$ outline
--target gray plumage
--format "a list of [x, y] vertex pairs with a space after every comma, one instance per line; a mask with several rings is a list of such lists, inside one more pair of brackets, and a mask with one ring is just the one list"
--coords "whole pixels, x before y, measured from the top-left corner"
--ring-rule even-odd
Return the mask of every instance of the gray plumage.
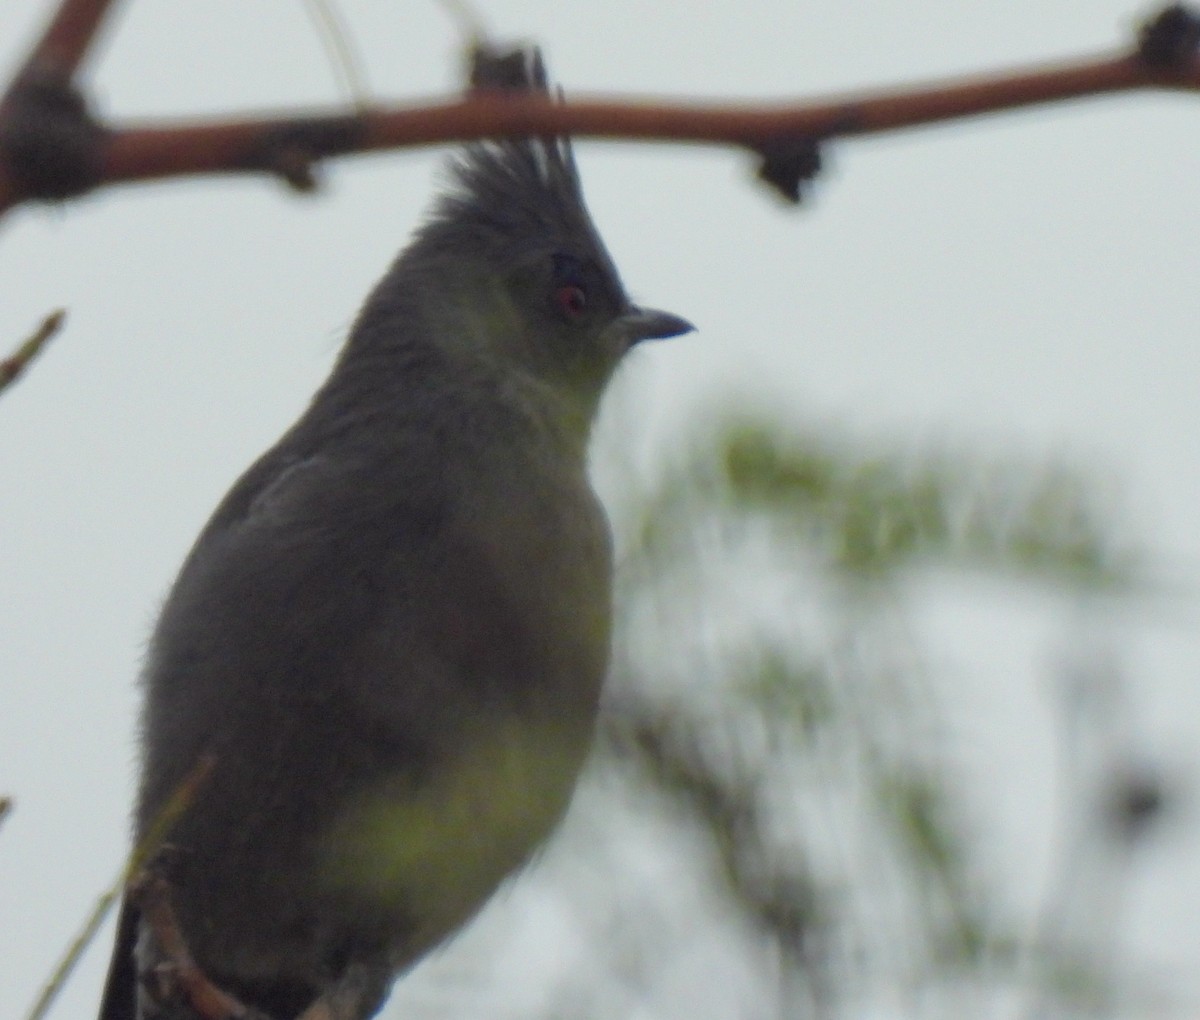
[[[169, 834], [165, 869], [182, 935], [207, 977], [248, 1005], [285, 1020], [322, 998], [350, 1018], [373, 1014], [398, 973], [459, 927], [548, 834], [565, 808], [588, 747], [609, 648], [611, 560], [607, 522], [585, 474], [589, 423], [611, 372], [634, 342], [689, 330], [683, 319], [632, 306], [584, 207], [571, 148], [564, 138], [472, 145], [453, 165], [453, 185], [368, 299], [330, 376], [299, 421], [233, 485], [194, 545], [160, 613], [144, 672], [143, 763], [135, 829], [140, 840], [202, 754], [213, 755], [213, 771]], [[126, 906], [101, 1020], [193, 1015], [185, 1006], [142, 992], [135, 1006], [136, 968], [152, 968], [161, 950]], [[535, 58], [527, 83], [546, 87]]]

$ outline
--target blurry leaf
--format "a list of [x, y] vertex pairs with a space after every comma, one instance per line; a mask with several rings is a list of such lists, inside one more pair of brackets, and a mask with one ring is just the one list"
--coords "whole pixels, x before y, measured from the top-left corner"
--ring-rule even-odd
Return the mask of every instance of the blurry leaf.
[[810, 732], [833, 717], [833, 704], [828, 692], [829, 678], [819, 664], [811, 661], [800, 663], [790, 651], [764, 638], [746, 653], [746, 662], [734, 669], [735, 682], [734, 691], [750, 702], [759, 713], [774, 722], [783, 722], [800, 732]]
[[791, 443], [785, 446], [778, 431], [765, 425], [738, 424], [727, 427], [722, 438], [724, 468], [731, 489], [736, 497], [749, 501], [758, 501], [770, 504], [798, 502], [818, 503], [832, 498], [837, 483], [838, 465], [834, 458], [810, 445]]
[[882, 776], [877, 791], [879, 802], [896, 827], [901, 840], [901, 849], [907, 852], [915, 873], [933, 881], [940, 890], [944, 916], [949, 923], [943, 923], [933, 934], [934, 950], [944, 962], [958, 964], [978, 960], [989, 942], [985, 928], [976, 914], [968, 879], [965, 841], [949, 820], [950, 811], [946, 792], [934, 777], [910, 769], [893, 770]]
[[[798, 434], [766, 423], [739, 421], [720, 427], [712, 439], [716, 448], [707, 454], [693, 452], [693, 464], [714, 463], [724, 466], [725, 513], [767, 512], [798, 527], [795, 537], [821, 551], [829, 564], [852, 574], [880, 576], [926, 560], [961, 566], [988, 566], [1041, 575], [1062, 583], [1103, 586], [1121, 583], [1128, 575], [1128, 564], [1113, 547], [1095, 496], [1079, 475], [1061, 467], [1053, 470], [968, 456], [895, 450], [860, 452], [818, 436]], [[693, 503], [718, 509], [714, 499], [722, 493], [707, 483], [693, 492]], [[693, 477], [709, 478], [703, 467]]]
[[897, 825], [919, 865], [924, 869], [947, 875], [958, 875], [961, 867], [961, 854], [958, 836], [950, 832], [944, 821], [943, 793], [930, 778], [909, 773], [893, 771], [882, 777], [877, 792], [878, 800]]

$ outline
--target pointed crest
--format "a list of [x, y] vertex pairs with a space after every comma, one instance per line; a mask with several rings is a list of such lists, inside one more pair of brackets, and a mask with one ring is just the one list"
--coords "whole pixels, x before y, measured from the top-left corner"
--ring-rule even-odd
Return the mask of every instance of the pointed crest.
[[[552, 136], [495, 140], [471, 144], [450, 164], [452, 189], [440, 198], [423, 233], [428, 237], [448, 228], [467, 229], [481, 238], [497, 242], [525, 243], [550, 236], [569, 239], [591, 246], [600, 243], [584, 204], [577, 166], [569, 138]], [[529, 91], [550, 96], [546, 71], [539, 48], [521, 49], [505, 54], [479, 47], [473, 57], [472, 87], [476, 89]]]

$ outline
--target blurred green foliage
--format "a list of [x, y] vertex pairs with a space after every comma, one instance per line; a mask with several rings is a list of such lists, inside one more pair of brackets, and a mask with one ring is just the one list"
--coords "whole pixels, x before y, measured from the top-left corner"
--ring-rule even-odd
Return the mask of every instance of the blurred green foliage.
[[665, 472], [659, 489], [649, 494], [640, 510], [642, 552], [656, 558], [663, 528], [674, 532], [682, 523], [710, 513], [745, 519], [757, 513], [769, 514], [781, 528], [780, 542], [796, 543], [819, 555], [829, 567], [849, 574], [880, 577], [924, 561], [937, 561], [953, 567], [982, 566], [989, 569], [1026, 571], [1067, 584], [1109, 587], [1127, 582], [1131, 563], [1115, 548], [1108, 533], [1109, 526], [1084, 478], [1064, 468], [998, 462], [980, 457], [902, 450], [865, 453], [814, 434], [795, 434], [766, 422], [738, 421], [722, 426], [693, 444], [689, 456]]
[[[705, 429], [613, 510], [621, 555], [618, 653], [599, 748], [600, 771], [624, 783], [631, 801], [685, 824], [714, 863], [705, 873], [715, 902], [712, 923], [755, 933], [750, 943], [779, 967], [755, 1015], [838, 1017], [869, 1014], [879, 996], [909, 1004], [891, 1015], [955, 1015], [963, 982], [977, 991], [976, 1007], [1020, 984], [1032, 1015], [1078, 1016], [1112, 1000], [1108, 962], [1069, 947], [1040, 944], [987, 878], [971, 803], [942, 749], [937, 698], [925, 664], [931, 657], [911, 623], [914, 596], [905, 582], [923, 570], [1030, 583], [1072, 601], [1136, 590], [1139, 558], [1117, 541], [1113, 510], [1086, 476], [1065, 466], [901, 446], [878, 449], [744, 417]], [[594, 1001], [585, 1016], [609, 1015]]]

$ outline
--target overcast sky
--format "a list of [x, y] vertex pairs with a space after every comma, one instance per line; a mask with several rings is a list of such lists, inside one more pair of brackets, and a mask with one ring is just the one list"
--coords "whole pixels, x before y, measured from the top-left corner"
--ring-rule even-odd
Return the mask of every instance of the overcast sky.
[[[1200, 108], [1196, 97], [1146, 92], [834, 145], [811, 204], [795, 212], [754, 184], [746, 156], [712, 149], [580, 143], [579, 156], [591, 208], [634, 297], [692, 318], [697, 335], [639, 352], [623, 372], [635, 398], [611, 402], [632, 420], [607, 424], [635, 436], [720, 403], [760, 403], [869, 441], [973, 445], [1082, 464], [1113, 488], [1130, 533], [1155, 551], [1181, 585], [1200, 592], [1200, 357], [1196, 337], [1200, 308]], [[0, 591], [6, 623], [0, 645], [0, 789], [18, 801], [0, 836], [0, 1017], [18, 1017], [124, 852], [133, 772], [136, 668], [156, 605], [210, 508], [245, 465], [286, 427], [321, 380], [361, 299], [417, 222], [437, 181], [438, 151], [357, 158], [329, 166], [320, 195], [296, 198], [271, 181], [236, 178], [115, 189], [56, 210], [22, 209], [0, 225], [0, 348], [10, 348], [55, 306], [70, 310], [66, 330], [1, 404]], [[566, 90], [757, 100], [798, 97], [1089, 53], [1128, 40], [1145, 9], [1121, 0], [857, 0], [676, 0], [581, 3], [479, 0], [478, 9], [497, 38], [537, 38]], [[87, 72], [100, 111], [117, 118], [207, 115], [339, 102], [338, 85], [301, 3], [287, 0], [125, 1]], [[1036, 682], [1029, 632], [1015, 645], [996, 623], [971, 617], [979, 628], [959, 640], [975, 681], [962, 697], [965, 766], [987, 786], [1016, 857], [1039, 854], [1049, 793], [1036, 785], [1051, 756], [1047, 706]], [[458, 35], [436, 3], [339, 0], [375, 95], [386, 102], [445, 92], [458, 85]], [[1200, 766], [1197, 603], [1185, 598], [1132, 642], [1130, 667], [1139, 678], [1138, 726], [1173, 769], [1192, 780]], [[1149, 862], [1130, 909], [1134, 946], [1176, 978], [1194, 972], [1200, 947], [1200, 868], [1194, 827]], [[46, 0], [4, 0], [0, 56], [10, 69], [52, 5]], [[106, 933], [53, 1015], [87, 1017], [108, 956]]]

